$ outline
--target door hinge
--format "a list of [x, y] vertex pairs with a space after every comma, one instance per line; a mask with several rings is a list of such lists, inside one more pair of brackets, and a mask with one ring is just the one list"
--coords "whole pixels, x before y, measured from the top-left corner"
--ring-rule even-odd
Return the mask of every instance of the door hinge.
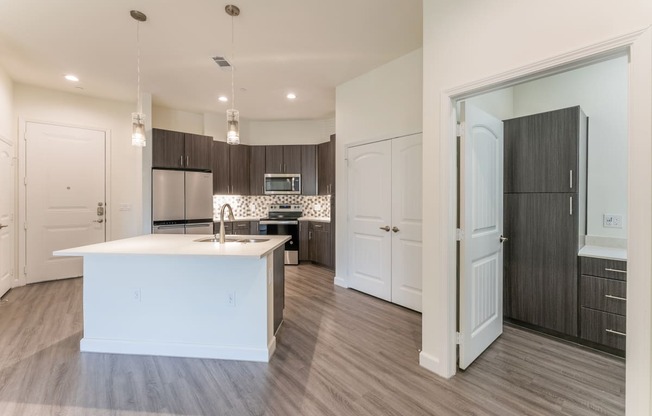
[[458, 137], [462, 137], [464, 132], [465, 123], [463, 122], [458, 122], [456, 125], [456, 136]]
[[462, 241], [464, 238], [464, 232], [463, 230], [458, 228], [457, 230], [456, 228], [456, 241]]
[[456, 332], [455, 337], [455, 341], [457, 345], [461, 344], [461, 340], [462, 338], [460, 332]]
[[24, 230], [27, 230], [28, 229], [28, 225], [25, 221], [24, 226]]
[[27, 182], [27, 177], [24, 177], [24, 184], [26, 187], [28, 180]]
[[27, 268], [28, 267], [24, 266], [23, 271], [24, 276], [28, 275], [27, 274]]

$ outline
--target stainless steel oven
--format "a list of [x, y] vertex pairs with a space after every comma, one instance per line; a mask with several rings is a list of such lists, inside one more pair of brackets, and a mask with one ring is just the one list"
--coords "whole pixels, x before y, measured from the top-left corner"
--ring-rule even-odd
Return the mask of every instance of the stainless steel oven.
[[264, 235], [289, 235], [291, 239], [285, 243], [285, 265], [297, 265], [299, 262], [299, 227], [298, 218], [302, 216], [302, 206], [289, 204], [275, 204], [269, 206], [268, 217], [259, 220], [259, 234]]
[[284, 173], [280, 174], [264, 174], [264, 193], [270, 195], [299, 194], [301, 194], [301, 174], [293, 174]]

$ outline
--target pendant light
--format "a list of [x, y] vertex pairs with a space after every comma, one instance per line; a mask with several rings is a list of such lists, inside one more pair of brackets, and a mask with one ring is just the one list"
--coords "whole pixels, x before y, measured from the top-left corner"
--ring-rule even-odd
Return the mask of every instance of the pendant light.
[[235, 109], [235, 102], [234, 73], [235, 69], [234, 64], [234, 17], [240, 15], [240, 9], [234, 5], [227, 5], [225, 8], [226, 13], [231, 16], [231, 41], [232, 45], [231, 62], [231, 81], [232, 93], [231, 102], [232, 104], [231, 109], [227, 110], [226, 114], [227, 120], [227, 136], [226, 138], [227, 144], [236, 145], [240, 143], [239, 132], [239, 111]]
[[142, 104], [140, 90], [140, 53], [139, 30], [140, 21], [141, 22], [147, 21], [147, 16], [142, 12], [135, 10], [131, 10], [130, 13], [131, 17], [137, 21], [137, 31], [136, 35], [137, 51], [137, 111], [132, 114], [132, 146], [145, 147], [146, 145], [146, 138], [144, 120], [145, 120], [145, 116], [142, 110]]

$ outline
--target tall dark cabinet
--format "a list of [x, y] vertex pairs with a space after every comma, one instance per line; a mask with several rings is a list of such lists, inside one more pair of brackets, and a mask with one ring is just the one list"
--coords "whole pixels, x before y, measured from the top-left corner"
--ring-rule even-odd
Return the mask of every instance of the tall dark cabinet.
[[585, 232], [587, 119], [579, 106], [504, 121], [504, 235], [509, 238], [504, 244], [504, 313], [507, 318], [559, 334], [578, 337], [578, 249]]

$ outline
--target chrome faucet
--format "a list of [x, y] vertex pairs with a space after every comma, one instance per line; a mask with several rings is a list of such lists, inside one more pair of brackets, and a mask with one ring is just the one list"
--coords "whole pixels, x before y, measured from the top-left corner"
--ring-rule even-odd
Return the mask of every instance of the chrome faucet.
[[219, 243], [224, 245], [225, 241], [225, 233], [224, 220], [225, 208], [228, 208], [229, 212], [228, 218], [230, 221], [234, 221], [234, 217], [233, 213], [232, 208], [228, 203], [226, 203], [222, 205], [220, 212], [220, 222]]

